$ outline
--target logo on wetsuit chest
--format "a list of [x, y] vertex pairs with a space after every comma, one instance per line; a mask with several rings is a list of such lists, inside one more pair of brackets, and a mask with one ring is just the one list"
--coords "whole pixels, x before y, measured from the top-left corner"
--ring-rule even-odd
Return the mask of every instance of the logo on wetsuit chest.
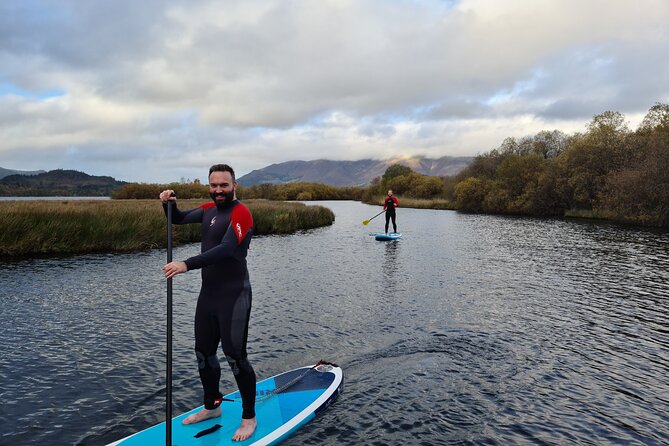
[[216, 220], [216, 216], [214, 216], [211, 221], [210, 224], [210, 226], [213, 226], [214, 225]]

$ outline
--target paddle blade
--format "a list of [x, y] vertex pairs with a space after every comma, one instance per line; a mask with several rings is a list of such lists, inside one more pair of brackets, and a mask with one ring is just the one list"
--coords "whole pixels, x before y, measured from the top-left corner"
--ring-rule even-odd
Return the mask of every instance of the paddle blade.
[[365, 220], [361, 223], [363, 223], [363, 225], [368, 225], [370, 221], [371, 220]]

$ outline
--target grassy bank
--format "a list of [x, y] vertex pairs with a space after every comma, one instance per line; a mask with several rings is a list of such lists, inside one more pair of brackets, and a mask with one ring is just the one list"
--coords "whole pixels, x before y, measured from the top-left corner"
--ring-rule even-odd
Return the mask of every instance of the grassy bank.
[[[440, 198], [432, 199], [423, 199], [413, 198], [397, 197], [400, 204], [400, 208], [436, 209], [447, 210], [455, 210], [454, 203], [448, 200]], [[382, 206], [385, 198], [385, 196], [379, 196], [369, 200], [363, 200], [364, 203], [372, 205], [377, 205]]]
[[[124, 252], [166, 247], [166, 221], [162, 207], [157, 200], [73, 201], [0, 201], [0, 255], [14, 257], [48, 254], [67, 254], [101, 252]], [[300, 203], [269, 202], [264, 200], [249, 200], [244, 202], [252, 212], [254, 220], [254, 231], [255, 235], [284, 234], [329, 225], [335, 220], [331, 210], [320, 206], [306, 206]], [[174, 225], [174, 245], [200, 241], [199, 225]], [[207, 200], [179, 200], [179, 209], [188, 209], [201, 204]]]

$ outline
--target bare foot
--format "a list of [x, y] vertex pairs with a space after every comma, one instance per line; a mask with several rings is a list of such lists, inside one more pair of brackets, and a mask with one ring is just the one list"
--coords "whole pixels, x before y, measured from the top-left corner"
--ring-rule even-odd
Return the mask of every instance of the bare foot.
[[200, 411], [196, 413], [190, 415], [181, 422], [185, 425], [197, 423], [203, 421], [207, 419], [218, 417], [221, 415], [221, 408], [217, 406], [217, 408], [210, 410], [204, 408]]
[[233, 441], [243, 441], [247, 439], [252, 435], [256, 428], [257, 422], [255, 417], [251, 419], [243, 419], [240, 426], [235, 433], [232, 438]]

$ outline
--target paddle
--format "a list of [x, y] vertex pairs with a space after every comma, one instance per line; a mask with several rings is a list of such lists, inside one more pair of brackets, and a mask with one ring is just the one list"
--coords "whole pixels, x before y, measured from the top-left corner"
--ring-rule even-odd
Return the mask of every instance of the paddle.
[[[172, 330], [172, 278], [167, 278], [167, 343], [166, 354], [167, 358], [166, 375], [166, 446], [172, 446], [172, 339], [173, 335]], [[167, 263], [172, 262], [172, 217], [174, 200], [167, 200], [167, 218], [168, 222], [167, 233]], [[173, 192], [170, 196], [176, 196]]]
[[386, 211], [384, 210], [382, 210], [382, 211], [371, 218], [362, 222], [364, 226], [365, 225], [368, 225], [370, 221], [380, 215]]

